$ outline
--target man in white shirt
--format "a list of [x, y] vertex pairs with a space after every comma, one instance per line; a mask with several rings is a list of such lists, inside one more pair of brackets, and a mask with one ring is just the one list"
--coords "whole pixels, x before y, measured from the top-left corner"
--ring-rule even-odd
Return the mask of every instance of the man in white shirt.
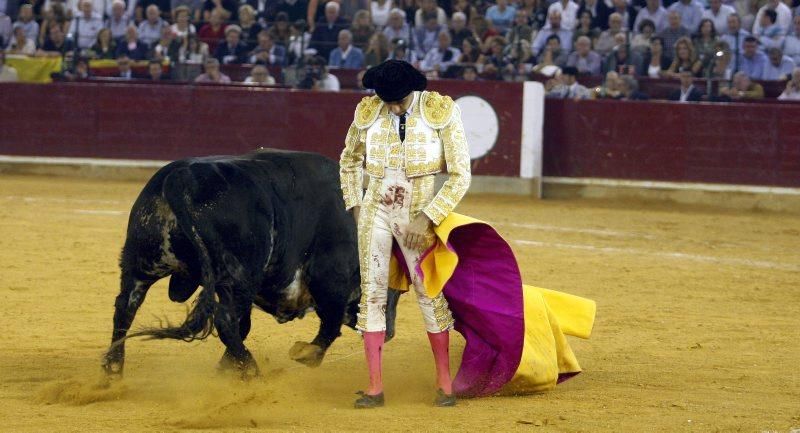
[[794, 61], [789, 57], [783, 54], [782, 50], [776, 47], [772, 47], [767, 50], [769, 61], [765, 63], [762, 79], [765, 80], [784, 80], [792, 74], [796, 66]]
[[[734, 56], [737, 51], [741, 54], [744, 50], [744, 41], [750, 33], [741, 28], [741, 20], [738, 14], [734, 13], [729, 15], [727, 21], [727, 33], [723, 34], [720, 34], [720, 39], [727, 42]], [[738, 51], [737, 48], [737, 39], [738, 41]], [[735, 57], [733, 61], [736, 61]]]
[[160, 39], [163, 27], [167, 27], [169, 24], [160, 17], [160, 10], [157, 5], [151, 4], [146, 9], [146, 19], [140, 23], [138, 29], [139, 39], [146, 45], [151, 46]]
[[668, 11], [677, 11], [681, 16], [681, 24], [692, 34], [698, 32], [698, 28], [704, 12], [701, 4], [695, 0], [680, 0], [677, 2], [672, 4], [668, 9]]
[[728, 30], [728, 16], [737, 12], [732, 6], [722, 3], [722, 0], [709, 0], [710, 8], [704, 11], [703, 18], [711, 19], [718, 34], [725, 34]]
[[113, 0], [110, 12], [109, 17], [106, 21], [106, 27], [110, 29], [113, 40], [122, 40], [125, 36], [128, 27], [131, 23], [130, 17], [126, 12], [125, 7], [125, 2], [122, 0]]
[[424, 72], [429, 72], [434, 71], [440, 74], [447, 70], [448, 67], [456, 63], [460, 55], [460, 51], [456, 48], [451, 47], [451, 37], [448, 32], [440, 32], [438, 36], [438, 45], [427, 53], [420, 65], [420, 70]]
[[577, 16], [579, 5], [571, 0], [558, 0], [551, 4], [548, 9], [548, 16], [552, 11], [557, 11], [561, 13], [561, 28], [572, 31], [577, 27]]
[[763, 25], [761, 20], [764, 13], [768, 8], [775, 11], [777, 15], [777, 20], [776, 24], [783, 30], [784, 34], [791, 28], [792, 22], [792, 12], [790, 8], [780, 0], [767, 0], [767, 4], [760, 8], [756, 16], [752, 31], [755, 36], [761, 34], [762, 27]]
[[800, 15], [798, 15], [793, 18], [793, 26], [794, 30], [784, 39], [783, 47], [783, 52], [794, 60], [796, 64], [800, 65]]
[[80, 3], [82, 14], [73, 19], [70, 28], [69, 32], [73, 40], [77, 40], [77, 45], [79, 49], [88, 49], [95, 43], [97, 34], [104, 26], [103, 20], [94, 13], [93, 4], [92, 0], [82, 0]]
[[562, 48], [568, 52], [572, 51], [572, 31], [565, 29], [561, 27], [561, 13], [558, 11], [553, 11], [548, 14], [548, 25], [539, 32], [532, 43], [532, 54], [537, 57], [546, 44], [548, 37], [552, 35], [558, 36], [561, 43]]
[[[660, 0], [647, 0], [647, 3], [646, 7], [641, 9], [637, 15], [632, 30], [638, 34], [640, 24], [643, 20], [648, 19], [652, 21], [655, 25], [655, 34], [659, 33], [667, 27], [667, 14], [666, 9], [662, 6]], [[720, 0], [712, 0], [715, 1], [722, 1]]]

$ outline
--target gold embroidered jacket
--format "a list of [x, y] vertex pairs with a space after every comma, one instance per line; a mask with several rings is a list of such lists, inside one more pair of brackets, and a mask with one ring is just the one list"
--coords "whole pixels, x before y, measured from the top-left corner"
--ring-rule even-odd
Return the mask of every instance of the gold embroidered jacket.
[[382, 179], [386, 168], [404, 169], [409, 178], [431, 176], [446, 169], [450, 177], [431, 201], [422, 211], [437, 225], [452, 211], [467, 191], [470, 183], [470, 159], [459, 108], [450, 97], [433, 92], [424, 91], [418, 95], [411, 116], [407, 119], [405, 140], [401, 143], [397, 132], [393, 125], [388, 109], [377, 96], [365, 97], [356, 108], [354, 120], [348, 131], [340, 161], [340, 174], [345, 204], [348, 209], [361, 205], [364, 169], [371, 178]]

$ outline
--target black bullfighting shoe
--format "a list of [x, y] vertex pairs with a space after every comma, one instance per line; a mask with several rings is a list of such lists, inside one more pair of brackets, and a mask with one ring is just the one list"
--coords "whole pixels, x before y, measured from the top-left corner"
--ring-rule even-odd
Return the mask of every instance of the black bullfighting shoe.
[[445, 394], [442, 389], [438, 389], [436, 399], [435, 397], [434, 405], [440, 407], [451, 407], [456, 405], [456, 398], [454, 394]]
[[364, 409], [380, 407], [384, 407], [384, 396], [383, 392], [374, 396], [367, 394], [363, 391], [360, 391], [356, 393], [362, 396], [356, 400], [354, 405], [356, 409]]

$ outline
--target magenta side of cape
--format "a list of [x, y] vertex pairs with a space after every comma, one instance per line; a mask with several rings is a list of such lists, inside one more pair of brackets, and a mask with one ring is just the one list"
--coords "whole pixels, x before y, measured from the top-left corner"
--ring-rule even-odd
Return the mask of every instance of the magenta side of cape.
[[455, 329], [463, 335], [466, 341], [460, 368], [454, 380], [454, 391], [461, 397], [474, 397], [490, 395], [496, 393], [513, 378], [520, 363], [524, 341], [524, 305], [521, 276], [514, 254], [507, 242], [489, 225], [477, 223], [457, 227], [450, 233], [448, 245], [460, 258], [454, 273], [445, 286], [444, 293], [455, 319]]

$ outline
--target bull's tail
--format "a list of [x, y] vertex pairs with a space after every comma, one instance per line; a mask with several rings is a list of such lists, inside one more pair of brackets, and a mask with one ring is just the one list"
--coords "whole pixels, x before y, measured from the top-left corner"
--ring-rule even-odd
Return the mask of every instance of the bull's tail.
[[168, 323], [164, 327], [146, 328], [130, 334], [125, 338], [142, 337], [149, 339], [176, 339], [188, 342], [205, 339], [211, 334], [214, 328], [214, 317], [218, 307], [215, 291], [216, 275], [207, 246], [198, 230], [198, 223], [191, 210], [198, 205], [192, 201], [198, 196], [199, 186], [189, 167], [182, 167], [177, 169], [164, 180], [162, 195], [176, 217], [177, 225], [184, 233], [193, 245], [201, 265], [201, 290], [186, 318], [182, 324], [173, 327]]

